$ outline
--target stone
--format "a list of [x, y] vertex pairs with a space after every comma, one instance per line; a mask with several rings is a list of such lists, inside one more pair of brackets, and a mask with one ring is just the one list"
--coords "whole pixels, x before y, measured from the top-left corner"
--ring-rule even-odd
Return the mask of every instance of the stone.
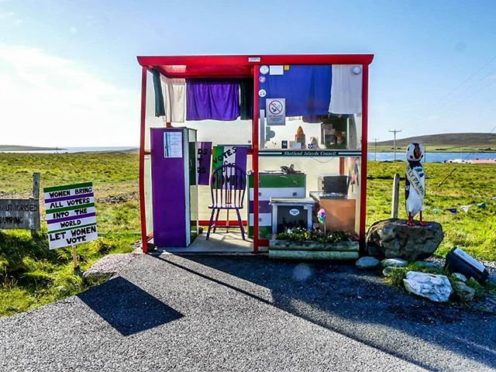
[[439, 263], [430, 261], [415, 261], [415, 265], [420, 268], [435, 269], [441, 269], [442, 267], [443, 266]]
[[380, 263], [380, 261], [374, 257], [369, 256], [365, 256], [358, 259], [355, 264], [357, 268], [364, 269], [372, 269], [377, 267]]
[[102, 258], [96, 262], [87, 270], [83, 273], [83, 277], [88, 278], [101, 278], [108, 277], [115, 274], [119, 272], [136, 257], [139, 255], [132, 253], [126, 253], [124, 254], [111, 254], [106, 256]]
[[381, 261], [382, 267], [405, 267], [408, 265], [408, 261], [398, 258], [388, 258]]
[[387, 266], [389, 267], [385, 267], [382, 272], [383, 276], [388, 277], [392, 276], [395, 271], [400, 271], [401, 269], [401, 267]]
[[467, 282], [467, 278], [465, 275], [456, 272], [451, 274], [453, 278], [457, 281], [459, 281], [465, 283]]
[[425, 227], [418, 224], [414, 226], [408, 226], [405, 219], [389, 219], [376, 222], [369, 228], [366, 239], [368, 252], [369, 255], [380, 258], [387, 258], [398, 257], [409, 261], [422, 260], [431, 256], [442, 242], [444, 235], [441, 224], [434, 222], [429, 222]]
[[428, 299], [434, 302], [447, 302], [450, 296], [453, 292], [453, 289], [447, 276], [434, 274], [424, 273], [414, 271], [410, 271], [406, 274], [406, 278], [402, 280], [406, 290], [411, 293]]
[[474, 297], [476, 292], [474, 288], [472, 288], [463, 282], [461, 281], [455, 281], [453, 284], [453, 288], [457, 296], [461, 301], [468, 302], [472, 301]]

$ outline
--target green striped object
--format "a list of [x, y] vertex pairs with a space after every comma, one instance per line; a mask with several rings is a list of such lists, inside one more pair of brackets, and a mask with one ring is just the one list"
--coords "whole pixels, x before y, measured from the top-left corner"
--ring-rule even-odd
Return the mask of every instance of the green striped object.
[[43, 190], [46, 194], [46, 192], [60, 191], [64, 190], [71, 189], [86, 187], [92, 187], [92, 182], [88, 182], [84, 183], [74, 184], [58, 186], [44, 188]]
[[[306, 175], [302, 173], [290, 174], [285, 174], [281, 172], [259, 172], [259, 201], [268, 201], [272, 197], [306, 197]], [[272, 221], [264, 218], [262, 223], [259, 223], [259, 238], [270, 238], [272, 234]], [[248, 180], [249, 184], [249, 201], [253, 201], [254, 197], [254, 175], [250, 175]], [[253, 238], [253, 228], [251, 222], [248, 229], [248, 234], [250, 238]], [[254, 211], [249, 210], [250, 214]]]
[[55, 209], [50, 209], [46, 210], [47, 214], [49, 214], [67, 211], [78, 209], [81, 209], [93, 207], [96, 205], [93, 203], [89, 203], [87, 204], [81, 205], [77, 205], [71, 206]]
[[[259, 173], [259, 188], [275, 188], [298, 187], [306, 187], [306, 175], [302, 173], [292, 174], [288, 175], [280, 173]], [[254, 176], [250, 174], [249, 179], [249, 187], [252, 188], [254, 187]]]

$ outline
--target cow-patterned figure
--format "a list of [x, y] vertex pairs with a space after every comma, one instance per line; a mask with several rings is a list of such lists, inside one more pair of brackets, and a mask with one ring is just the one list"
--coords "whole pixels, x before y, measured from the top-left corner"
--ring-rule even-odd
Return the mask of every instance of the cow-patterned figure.
[[407, 225], [411, 226], [415, 225], [413, 218], [419, 212], [419, 220], [421, 225], [426, 225], [422, 218], [422, 212], [424, 208], [425, 186], [425, 174], [421, 162], [420, 162], [423, 157], [423, 151], [421, 147], [418, 143], [412, 143], [408, 145], [406, 152], [407, 163], [406, 172], [405, 199], [406, 210], [408, 217]]

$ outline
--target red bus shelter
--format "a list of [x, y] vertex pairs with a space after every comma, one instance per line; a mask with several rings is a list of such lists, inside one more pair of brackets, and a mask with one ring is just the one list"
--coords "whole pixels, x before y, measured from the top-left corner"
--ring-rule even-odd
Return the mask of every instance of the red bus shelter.
[[[264, 155], [264, 149], [260, 147], [260, 110], [259, 105], [261, 66], [322, 65], [351, 65], [360, 67], [361, 81], [361, 104], [360, 123], [361, 135], [358, 141], [358, 150], [348, 152], [359, 158], [359, 178], [357, 182], [360, 198], [357, 216], [357, 232], [362, 248], [365, 240], [366, 216], [367, 160], [368, 98], [368, 86], [369, 66], [373, 59], [373, 54], [320, 54], [318, 55], [226, 55], [196, 56], [143, 56], [137, 57], [142, 69], [139, 168], [139, 190], [142, 246], [143, 252], [147, 253], [149, 240], [153, 238], [153, 232], [147, 222], [147, 214], [151, 213], [147, 208], [145, 170], [145, 157], [151, 154], [145, 139], [147, 134], [147, 98], [147, 86], [150, 82], [149, 72], [153, 70], [168, 78], [181, 79], [253, 79], [253, 112], [251, 122], [251, 146], [249, 150], [253, 175], [253, 252], [257, 253], [260, 247], [267, 244], [267, 240], [259, 237], [259, 171], [260, 157]], [[344, 159], [347, 150], [333, 155], [339, 158], [340, 173], [344, 173]], [[164, 123], [166, 127], [171, 123]]]

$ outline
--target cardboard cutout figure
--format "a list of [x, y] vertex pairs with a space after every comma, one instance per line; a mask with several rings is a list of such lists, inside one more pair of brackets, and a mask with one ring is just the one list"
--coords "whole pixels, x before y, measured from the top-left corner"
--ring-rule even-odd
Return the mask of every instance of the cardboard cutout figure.
[[405, 198], [406, 210], [408, 217], [407, 224], [411, 226], [415, 224], [413, 219], [418, 212], [419, 214], [419, 220], [421, 225], [426, 225], [422, 218], [422, 212], [424, 208], [425, 186], [425, 175], [422, 164], [420, 162], [423, 157], [423, 150], [419, 143], [412, 143], [408, 145], [406, 153], [407, 162], [406, 173]]

